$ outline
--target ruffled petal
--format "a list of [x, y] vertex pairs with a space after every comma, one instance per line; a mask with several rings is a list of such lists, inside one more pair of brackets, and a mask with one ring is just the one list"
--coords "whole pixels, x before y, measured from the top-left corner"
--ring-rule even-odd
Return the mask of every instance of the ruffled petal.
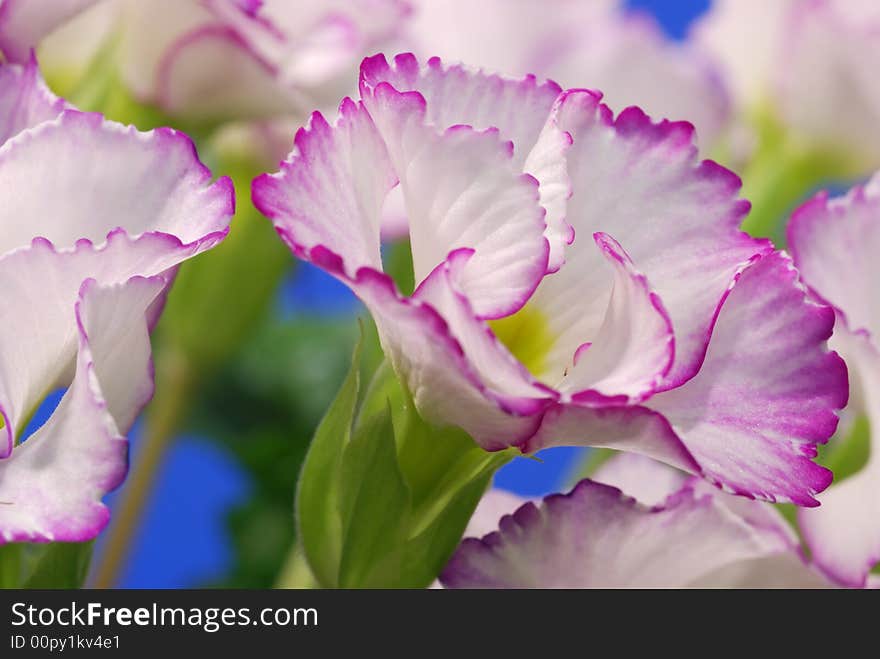
[[[158, 275], [218, 243], [226, 234], [234, 206], [231, 182], [227, 178], [212, 184], [210, 172], [199, 162], [189, 139], [171, 130], [142, 133], [100, 120], [100, 116], [68, 111], [55, 120], [43, 123], [0, 148], [0, 195], [5, 200], [0, 210], [0, 279], [4, 300], [0, 313], [0, 413], [4, 418], [0, 458], [9, 455], [17, 435], [44, 396], [70, 380], [76, 348], [72, 310], [81, 282], [94, 277], [103, 284], [122, 282], [135, 275]], [[37, 230], [54, 241], [32, 237]], [[94, 157], [83, 161], [84, 150]]]
[[539, 507], [530, 502], [500, 521], [500, 529], [480, 540], [466, 539], [440, 577], [445, 587], [543, 588], [643, 587], [676, 587], [687, 586], [723, 566], [785, 552], [789, 547], [774, 533], [763, 533], [727, 510], [711, 495], [699, 495], [687, 487], [672, 496], [661, 507], [649, 508], [626, 496], [616, 488], [587, 480], [578, 484], [570, 494], [548, 496]]
[[573, 90], [561, 95], [554, 110], [560, 127], [570, 133], [574, 143], [568, 151], [567, 167], [573, 190], [566, 219], [575, 228], [576, 240], [566, 250], [566, 266], [543, 281], [532, 301], [549, 320], [557, 340], [548, 361], [563, 370], [581, 344], [594, 336], [602, 321], [611, 288], [611, 273], [602, 275], [602, 256], [589, 239], [590, 234], [603, 230], [620, 243], [657, 292], [672, 319], [676, 343], [676, 359], [663, 387], [674, 388], [697, 373], [704, 357], [717, 308], [739, 272], [757, 255], [772, 249], [768, 242], [755, 240], [737, 230], [749, 204], [736, 198], [741, 183], [736, 175], [710, 161], [697, 162], [692, 127], [688, 123], [653, 122], [637, 108], [628, 108], [615, 118], [594, 92]]
[[[401, 297], [390, 278], [372, 269], [362, 268], [350, 285], [367, 306], [376, 323], [383, 349], [396, 371], [405, 381], [417, 408], [428, 421], [441, 425], [455, 425], [461, 427], [486, 450], [498, 450], [518, 445], [534, 433], [541, 419], [539, 411], [551, 401], [520, 395], [529, 393], [528, 389], [511, 394], [493, 389], [489, 383], [484, 382], [459, 341], [451, 332], [449, 324], [433, 307], [415, 296], [408, 298]], [[526, 382], [506, 383], [516, 390], [528, 387]], [[441, 286], [444, 266], [434, 275]], [[472, 357], [479, 362], [488, 356], [477, 352]], [[435, 288], [433, 282], [428, 282], [424, 290]], [[433, 290], [430, 295], [435, 299], [441, 295]], [[495, 366], [498, 370], [506, 368], [503, 362]], [[506, 364], [508, 372], [516, 367], [512, 364]]]
[[[393, 148], [406, 138], [403, 131], [407, 124], [399, 118], [400, 104], [382, 103], [389, 96], [377, 88], [387, 84], [403, 94], [415, 94], [424, 104], [424, 120], [440, 131], [461, 125], [468, 125], [478, 130], [497, 129], [501, 138], [513, 144], [513, 168], [528, 173], [538, 181], [541, 205], [546, 209], [545, 232], [550, 248], [548, 271], [557, 271], [564, 259], [564, 245], [573, 241], [573, 233], [565, 221], [565, 202], [571, 193], [564, 165], [564, 153], [571, 143], [570, 136], [552, 123], [546, 126], [551, 108], [561, 89], [555, 82], [539, 83], [533, 75], [518, 80], [469, 69], [461, 65], [446, 66], [437, 58], [431, 58], [422, 66], [412, 54], [400, 54], [390, 64], [382, 54], [365, 59], [361, 67], [360, 85], [362, 95]], [[417, 113], [420, 103], [414, 99], [410, 102]]]
[[669, 372], [674, 359], [675, 347], [671, 321], [660, 299], [652, 290], [645, 276], [637, 271], [628, 255], [616, 241], [606, 234], [596, 233], [595, 241], [614, 271], [614, 284], [603, 322], [589, 347], [576, 353], [575, 360], [557, 388], [577, 403], [588, 405], [614, 403], [619, 404], [640, 402], [654, 393]]
[[44, 239], [37, 239], [28, 247], [16, 250], [0, 258], [0, 287], [3, 291], [3, 304], [0, 308], [0, 414], [6, 421], [0, 432], [0, 458], [9, 455], [17, 435], [45, 396], [69, 382], [76, 349], [76, 329], [71, 311], [76, 301], [81, 282], [93, 277], [103, 284], [123, 282], [135, 275], [153, 276], [163, 273], [209, 246], [211, 242], [182, 245], [171, 235], [147, 234], [137, 239], [130, 238], [122, 231], [110, 233], [104, 245], [96, 247], [84, 239], [71, 249], [59, 250]]
[[402, 189], [409, 222], [415, 279], [419, 283], [451, 252], [460, 248], [471, 248], [475, 252], [459, 282], [481, 318], [498, 318], [514, 313], [528, 300], [547, 270], [549, 245], [544, 235], [544, 212], [539, 203], [538, 183], [533, 177], [519, 172], [513, 164], [511, 143], [501, 141], [495, 128], [480, 132], [460, 124], [439, 132], [427, 122], [425, 98], [414, 92], [400, 93], [384, 82], [364, 96], [364, 101], [387, 145]]
[[724, 493], [697, 477], [689, 477], [684, 473], [642, 455], [621, 452], [603, 463], [593, 475], [593, 480], [616, 487], [646, 505], [659, 505], [686, 485], [698, 495], [708, 495], [716, 498], [718, 503], [754, 527], [776, 534], [794, 551], [799, 547], [799, 541], [797, 535], [775, 506], [763, 502]]
[[513, 513], [528, 500], [510, 492], [497, 488], [492, 488], [484, 494], [476, 508], [464, 532], [464, 537], [482, 537], [497, 529], [498, 522], [502, 517]]
[[856, 186], [843, 198], [829, 199], [827, 193], [821, 193], [796, 211], [788, 227], [788, 235], [795, 261], [806, 283], [818, 297], [835, 307], [838, 320], [830, 345], [841, 353], [848, 365], [852, 394], [848, 410], [868, 416], [872, 431], [871, 457], [862, 470], [830, 488], [819, 497], [821, 508], [800, 515], [801, 525], [816, 562], [839, 582], [849, 586], [864, 586], [870, 570], [880, 559], [880, 478], [880, 465], [877, 427], [880, 423], [880, 357], [875, 338], [880, 332], [880, 308], [872, 284], [880, 275], [876, 255], [880, 245], [880, 176], [876, 176], [865, 186]]
[[459, 282], [474, 252], [465, 248], [454, 252], [424, 280], [412, 296], [414, 300], [425, 302], [438, 312], [448, 325], [451, 335], [455, 337], [474, 371], [504, 406], [523, 416], [537, 414], [558, 398], [556, 392], [538, 382], [495, 336], [486, 323], [478, 318], [470, 301], [460, 289]]
[[828, 574], [843, 585], [854, 587], [865, 587], [871, 570], [880, 560], [880, 430], [880, 352], [865, 335], [852, 333], [839, 323], [830, 343], [845, 359], [848, 364], [852, 387], [860, 393], [861, 412], [867, 413], [871, 430], [871, 446], [869, 460], [859, 472], [835, 484], [819, 496], [820, 508], [799, 512], [799, 523], [816, 563]]
[[109, 512], [100, 499], [121, 483], [127, 470], [127, 443], [124, 436], [153, 391], [151, 354], [146, 315], [168, 283], [163, 277], [135, 278], [114, 286], [99, 286], [91, 279], [83, 285], [76, 308], [76, 341], [78, 345], [75, 376], [70, 387], [50, 419], [6, 460], [0, 462], [0, 542], [80, 542], [94, 538], [108, 522]]
[[825, 347], [835, 321], [831, 309], [807, 301], [790, 260], [780, 252], [764, 257], [744, 271], [721, 308], [705, 360], [698, 375], [680, 388], [655, 396], [648, 405], [665, 416], [699, 464], [706, 478], [728, 491], [774, 501], [788, 501], [807, 506], [818, 505], [814, 497], [831, 483], [831, 472], [813, 462], [817, 444], [824, 443], [833, 434], [838, 421], [834, 411], [846, 405], [848, 391], [844, 361]]
[[[104, 121], [100, 115], [67, 111], [53, 121], [45, 122], [0, 148], [0, 196], [5, 201], [0, 209], [0, 254], [30, 243], [35, 234], [44, 237], [60, 247], [70, 247], [83, 238], [100, 244], [110, 232], [121, 227], [128, 235], [136, 236], [151, 232], [166, 234], [185, 245], [201, 241], [207, 249], [225, 236], [234, 207], [231, 181], [225, 177], [212, 184], [210, 171], [199, 161], [191, 139], [169, 128], [142, 133], [131, 127]], [[83, 153], [96, 155], [84, 159]]]
[[671, 42], [648, 14], [626, 10], [620, 0], [591, 0], [587, 2], [556, 2], [550, 7], [537, 0], [510, 2], [506, 0], [416, 0], [410, 30], [414, 48], [423, 56], [438, 55], [447, 61], [464, 61], [513, 75], [532, 73], [552, 78], [566, 87], [588, 87], [602, 90], [612, 108], [621, 109], [630, 105], [638, 105], [654, 116], [691, 120], [696, 125], [703, 144], [711, 144], [729, 115], [729, 101], [712, 61], [690, 44]]
[[314, 113], [308, 126], [297, 132], [294, 149], [278, 173], [259, 176], [252, 184], [252, 197], [257, 208], [273, 221], [277, 231], [298, 257], [314, 261], [313, 251], [320, 247], [319, 254], [331, 253], [341, 260], [337, 274], [331, 266], [330, 272], [351, 279], [363, 267], [381, 271], [380, 237], [381, 211], [386, 196], [397, 180], [385, 147], [369, 115], [362, 105], [347, 99], [341, 104], [336, 124], [331, 126], [320, 113]]
[[[563, 88], [551, 81], [539, 83], [534, 76], [514, 79], [466, 68], [462, 65], [444, 65], [438, 57], [431, 58], [422, 66], [412, 54], [398, 54], [390, 64], [382, 53], [365, 59], [361, 65], [360, 84], [363, 97], [368, 100], [380, 84], [385, 83], [400, 92], [417, 92], [424, 99], [426, 107], [425, 120], [441, 131], [456, 125], [467, 125], [479, 130], [497, 128], [502, 138], [513, 142], [514, 162], [521, 169], [544, 126], [554, 102]], [[377, 106], [378, 111], [389, 109]]]
[[[690, 491], [695, 498], [710, 497], [722, 518], [725, 510], [750, 528], [742, 532], [762, 538], [767, 545], [779, 550], [754, 558], [744, 557], [708, 571], [686, 585], [710, 588], [826, 588], [832, 585], [816, 568], [804, 560], [794, 531], [774, 507], [768, 504], [722, 493], [698, 478], [690, 478], [685, 474], [646, 457], [631, 453], [620, 453], [602, 464], [593, 477], [593, 481], [616, 488], [632, 496], [641, 504], [662, 510], [669, 499], [677, 506], [682, 491]], [[465, 533], [465, 537], [482, 537], [497, 529], [499, 520], [506, 515], [510, 515], [527, 501], [502, 490], [493, 489], [486, 494], [478, 506]], [[707, 525], [694, 534], [694, 543], [707, 542], [701, 535], [713, 532], [713, 527]]]
[[67, 106], [65, 102], [54, 95], [46, 86], [41, 77], [35, 60], [31, 59], [25, 66], [9, 65], [0, 65], [0, 146], [24, 130], [43, 122], [56, 118]]
[[9, 61], [23, 63], [28, 60], [30, 52], [42, 39], [75, 15], [96, 4], [99, 0], [3, 0], [0, 4], [0, 51]]
[[880, 304], [877, 300], [874, 282], [880, 281], [880, 220], [880, 175], [876, 175], [866, 186], [856, 186], [844, 197], [831, 200], [826, 192], [821, 193], [795, 211], [788, 226], [788, 239], [794, 260], [805, 282], [818, 297], [835, 308], [845, 318], [846, 324], [852, 331], [867, 330], [873, 336], [880, 336]]

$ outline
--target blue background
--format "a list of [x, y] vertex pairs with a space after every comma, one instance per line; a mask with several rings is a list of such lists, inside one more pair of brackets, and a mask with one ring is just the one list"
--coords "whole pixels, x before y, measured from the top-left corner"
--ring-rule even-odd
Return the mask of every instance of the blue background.
[[[197, 436], [184, 436], [174, 443], [160, 472], [121, 585], [128, 587], [176, 588], [198, 586], [222, 575], [229, 564], [231, 553], [225, 524], [226, 514], [230, 507], [248, 496], [252, 485], [235, 460], [214, 443]], [[277, 313], [283, 317], [310, 314], [349, 317], [358, 311], [358, 306], [346, 289], [314, 268], [304, 264], [284, 287], [279, 297]], [[540, 461], [519, 458], [496, 475], [496, 485], [529, 496], [541, 495], [563, 487], [578, 453], [577, 449], [556, 449], [540, 453]], [[629, 0], [630, 8], [652, 12], [671, 36], [680, 39], [693, 19], [708, 7], [709, 0]], [[59, 396], [51, 396], [35, 417], [33, 427], [37, 427], [55, 407]], [[132, 433], [132, 464], [137, 465], [138, 431], [137, 426]]]

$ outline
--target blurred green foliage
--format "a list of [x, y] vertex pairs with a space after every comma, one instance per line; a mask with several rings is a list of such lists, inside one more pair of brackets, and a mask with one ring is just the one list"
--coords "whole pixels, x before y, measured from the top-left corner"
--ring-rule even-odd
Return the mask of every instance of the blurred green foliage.
[[266, 319], [243, 345], [239, 353], [210, 380], [198, 396], [187, 424], [188, 430], [208, 437], [234, 456], [247, 473], [253, 490], [250, 498], [231, 510], [228, 519], [228, 528], [234, 551], [234, 559], [229, 573], [215, 586], [260, 588], [273, 586], [294, 541], [293, 501], [298, 473], [314, 430], [346, 374], [357, 335], [357, 324], [350, 318], [336, 319], [302, 317], [293, 321], [274, 318]]

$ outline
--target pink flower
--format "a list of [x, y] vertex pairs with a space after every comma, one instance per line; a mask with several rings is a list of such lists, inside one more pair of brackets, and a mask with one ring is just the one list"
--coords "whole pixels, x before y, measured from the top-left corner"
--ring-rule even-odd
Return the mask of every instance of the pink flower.
[[[346, 98], [333, 125], [317, 112], [296, 137], [293, 151], [278, 173], [255, 179], [252, 198], [298, 257], [312, 261], [350, 286], [371, 310], [387, 355], [428, 421], [462, 427], [487, 451], [516, 446], [527, 452], [559, 444], [603, 446], [643, 453], [702, 476], [733, 493], [811, 506], [832, 474], [813, 462], [817, 446], [833, 434], [847, 391], [845, 366], [825, 345], [834, 321], [830, 309], [807, 301], [788, 257], [737, 230], [749, 204], [737, 198], [739, 178], [711, 161], [698, 162], [690, 124], [652, 121], [636, 107], [614, 116], [595, 91], [562, 89], [531, 77], [515, 80], [401, 55], [390, 64], [380, 55], [362, 64], [359, 103]], [[381, 268], [380, 217], [390, 191], [396, 187], [406, 214], [417, 290], [405, 297]]]

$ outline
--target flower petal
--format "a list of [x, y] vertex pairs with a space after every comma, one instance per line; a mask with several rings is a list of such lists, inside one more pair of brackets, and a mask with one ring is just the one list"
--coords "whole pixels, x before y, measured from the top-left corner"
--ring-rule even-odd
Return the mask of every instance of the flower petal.
[[313, 252], [318, 247], [321, 255], [329, 251], [342, 261], [339, 274], [330, 268], [331, 274], [352, 279], [360, 268], [366, 267], [381, 271], [380, 236], [380, 212], [386, 196], [397, 181], [386, 150], [369, 115], [362, 105], [347, 99], [341, 104], [337, 122], [331, 126], [319, 112], [313, 113], [309, 126], [297, 131], [294, 149], [277, 174], [259, 176], [252, 184], [252, 197], [257, 208], [273, 221], [277, 231], [298, 257], [314, 261]]
[[695, 587], [719, 588], [826, 588], [832, 585], [816, 568], [805, 560], [800, 549], [799, 539], [792, 528], [775, 507], [769, 504], [720, 492], [701, 479], [693, 477], [689, 479], [685, 474], [644, 456], [630, 453], [621, 453], [604, 462], [593, 476], [593, 480], [615, 487], [632, 496], [645, 505], [660, 506], [686, 484], [698, 496], [713, 496], [717, 504], [724, 507], [761, 533], [776, 534], [789, 551], [761, 558], [735, 562], [715, 570], [692, 583]]
[[772, 501], [788, 501], [807, 506], [818, 505], [813, 496], [827, 487], [832, 479], [829, 471], [813, 462], [817, 444], [826, 442], [838, 425], [834, 410], [844, 406], [847, 398], [846, 368], [841, 359], [825, 347], [833, 325], [833, 313], [826, 307], [808, 302], [790, 260], [780, 252], [763, 257], [743, 272], [721, 308], [705, 360], [698, 375], [679, 388], [653, 397], [648, 405], [665, 416], [695, 458], [707, 479], [729, 491]]
[[568, 153], [567, 167], [573, 190], [566, 219], [575, 228], [576, 240], [566, 251], [566, 266], [544, 280], [533, 301], [545, 313], [558, 340], [549, 361], [564, 367], [584, 341], [595, 334], [607, 305], [611, 277], [596, 274], [602, 271], [601, 253], [596, 251], [588, 237], [601, 230], [615, 237], [655, 289], [672, 319], [676, 343], [676, 360], [664, 386], [672, 388], [692, 377], [701, 366], [716, 310], [738, 272], [756, 255], [772, 249], [768, 242], [755, 240], [738, 231], [738, 226], [747, 211], [749, 203], [735, 198], [741, 183], [736, 175], [708, 160], [697, 164], [692, 127], [687, 123], [653, 122], [637, 108], [627, 108], [615, 118], [594, 92], [574, 90], [560, 95], [555, 110], [560, 127], [570, 133], [574, 142]]
[[593, 480], [616, 487], [646, 505], [659, 505], [686, 485], [698, 495], [708, 495], [716, 498], [718, 503], [754, 527], [777, 534], [793, 551], [800, 546], [797, 535], [776, 507], [764, 502], [724, 493], [698, 477], [689, 477], [682, 472], [642, 455], [621, 452], [603, 463], [593, 476]]
[[698, 495], [686, 487], [660, 507], [649, 508], [624, 495], [615, 488], [584, 479], [567, 495], [555, 495], [545, 498], [542, 505], [527, 503], [514, 513], [501, 519], [500, 530], [479, 540], [466, 539], [440, 576], [445, 587], [589, 588], [594, 587], [675, 587], [686, 586], [725, 565], [788, 551], [776, 534], [762, 533], [734, 515], [709, 495]]
[[[155, 99], [165, 112], [201, 121], [217, 121], [245, 118], [266, 118], [303, 110], [310, 101], [295, 90], [279, 84], [276, 69], [269, 63], [263, 60], [231, 26], [209, 23], [185, 33], [167, 48], [157, 66]], [[217, 62], [224, 62], [222, 67], [215, 66]]]
[[[361, 65], [360, 82], [363, 98], [369, 99], [379, 85], [386, 83], [401, 93], [416, 92], [424, 98], [426, 109], [425, 121], [441, 131], [456, 125], [468, 125], [480, 131], [496, 127], [503, 139], [513, 141], [514, 161], [518, 168], [522, 168], [542, 129], [553, 105], [562, 88], [550, 81], [539, 83], [534, 76], [514, 79], [470, 69], [462, 65], [444, 65], [438, 57], [431, 58], [422, 66], [411, 53], [396, 55], [390, 65], [382, 53], [365, 59]], [[376, 105], [378, 111], [392, 109]]]
[[93, 5], [99, 0], [1, 0], [0, 5], [0, 51], [9, 61], [23, 63], [27, 61], [31, 50], [46, 36], [69, 19]]
[[25, 66], [9, 65], [0, 65], [0, 146], [24, 130], [57, 117], [67, 106], [65, 102], [54, 95], [46, 86], [41, 77], [35, 60], [31, 59]]
[[117, 3], [118, 14], [114, 20], [114, 30], [117, 34], [119, 47], [116, 56], [119, 62], [120, 74], [125, 84], [139, 100], [154, 103], [157, 99], [156, 93], [159, 80], [159, 67], [164, 58], [177, 42], [190, 33], [216, 22], [211, 12], [202, 2], [171, 0], [153, 0], [149, 3], [135, 2]]
[[[68, 111], [53, 121], [43, 123], [0, 148], [0, 196], [5, 201], [0, 209], [0, 254], [30, 243], [36, 232], [60, 247], [71, 247], [82, 238], [101, 243], [113, 229], [122, 228], [131, 236], [157, 232], [174, 236], [176, 241], [185, 245], [202, 241], [204, 250], [225, 236], [234, 207], [231, 181], [225, 177], [211, 185], [211, 173], [198, 159], [193, 145], [188, 137], [171, 129], [157, 129], [144, 134], [131, 127], [104, 121], [100, 115]], [[101, 155], [84, 159], [84, 153]]]
[[[372, 269], [362, 268], [350, 285], [367, 306], [375, 320], [384, 351], [396, 371], [405, 380], [417, 408], [428, 421], [441, 425], [455, 425], [461, 427], [486, 450], [498, 450], [518, 445], [534, 433], [541, 417], [534, 413], [550, 402], [539, 399], [496, 391], [483, 381], [457, 338], [452, 335], [449, 324], [433, 307], [416, 296], [404, 299], [396, 290], [390, 278]], [[444, 265], [432, 277], [438, 278], [438, 286], [443, 285]], [[514, 382], [507, 385], [517, 389], [525, 388], [528, 384]], [[432, 281], [428, 281], [422, 294], [436, 286]], [[477, 352], [473, 358], [478, 362], [487, 355]], [[441, 295], [432, 289], [430, 295], [438, 299]], [[508, 371], [513, 370], [514, 364], [507, 364]]]
[[880, 260], [876, 257], [880, 250], [880, 173], [865, 186], [856, 186], [844, 197], [830, 200], [827, 193], [822, 192], [795, 211], [788, 226], [788, 238], [794, 260], [805, 282], [822, 300], [831, 305], [845, 318], [846, 324], [852, 331], [867, 330], [874, 337], [880, 336], [880, 306], [877, 302], [874, 282], [880, 281]]
[[852, 387], [860, 393], [859, 397], [869, 420], [871, 431], [871, 447], [868, 462], [860, 471], [833, 485], [819, 496], [820, 508], [799, 512], [799, 523], [816, 563], [837, 581], [847, 586], [865, 587], [871, 570], [880, 560], [880, 438], [880, 353], [867, 336], [850, 332], [839, 321], [830, 345], [840, 352], [848, 364]]
[[53, 415], [27, 442], [15, 448], [12, 458], [0, 462], [0, 542], [80, 542], [94, 538], [108, 522], [109, 512], [101, 501], [102, 496], [120, 484], [127, 470], [127, 443], [124, 436], [140, 410], [152, 395], [152, 363], [146, 315], [168, 283], [163, 277], [134, 278], [123, 284], [103, 288], [90, 279], [83, 286], [76, 308], [79, 349], [73, 382]]
[[658, 506], [682, 487], [689, 478], [685, 473], [643, 455], [632, 453], [619, 453], [602, 463], [592, 476], [592, 480], [617, 488], [631, 496], [641, 503], [650, 506]]
[[399, 112], [405, 104], [381, 103], [388, 95], [377, 88], [389, 85], [402, 94], [416, 94], [411, 103], [416, 107], [424, 103], [425, 121], [441, 132], [453, 126], [468, 125], [478, 130], [497, 129], [501, 138], [513, 143], [512, 166], [533, 176], [539, 181], [541, 205], [546, 209], [546, 236], [550, 244], [549, 271], [556, 271], [564, 260], [563, 247], [574, 239], [571, 229], [565, 222], [565, 202], [571, 193], [564, 167], [564, 153], [571, 143], [570, 137], [553, 124], [545, 127], [552, 106], [562, 88], [552, 82], [538, 83], [533, 75], [518, 80], [469, 69], [461, 65], [444, 66], [438, 58], [430, 58], [423, 67], [412, 54], [397, 55], [390, 65], [382, 54], [364, 60], [361, 69], [361, 93], [393, 149], [405, 138], [402, 129], [406, 124], [397, 117], [383, 115]]
[[614, 406], [591, 408], [582, 406], [558, 404], [545, 411], [540, 428], [523, 447], [524, 452], [530, 453], [552, 446], [585, 446], [628, 451], [647, 456], [692, 473], [700, 473], [700, 468], [694, 458], [663, 416], [642, 406]]
[[415, 280], [420, 283], [451, 252], [460, 248], [471, 248], [475, 252], [459, 282], [481, 318], [498, 318], [514, 313], [526, 302], [547, 270], [549, 245], [545, 237], [544, 211], [539, 204], [538, 182], [532, 177], [519, 172], [513, 165], [511, 144], [502, 142], [496, 129], [480, 132], [463, 125], [453, 126], [441, 133], [425, 121], [426, 106], [423, 98], [415, 92], [400, 93], [386, 83], [380, 83], [364, 101], [387, 145], [402, 188], [409, 221]]
[[805, 561], [798, 552], [790, 551], [766, 557], [738, 562], [722, 567], [690, 584], [697, 588], [773, 589], [824, 589], [833, 588], [834, 584], [825, 577], [811, 564]]
[[614, 271], [614, 284], [605, 317], [589, 348], [579, 354], [558, 387], [563, 394], [569, 394], [574, 401], [585, 405], [640, 402], [654, 393], [671, 368], [675, 353], [672, 323], [659, 297], [652, 291], [646, 277], [636, 270], [628, 255], [616, 241], [606, 234], [596, 233], [595, 242]]
[[[71, 365], [76, 349], [72, 310], [81, 282], [92, 277], [104, 284], [120, 283], [135, 275], [154, 276], [177, 266], [180, 262], [217, 244], [225, 236], [233, 210], [232, 186], [228, 178], [210, 184], [210, 173], [197, 159], [190, 140], [171, 130], [142, 133], [100, 120], [99, 116], [67, 111], [59, 118], [29, 130], [0, 148], [0, 195], [5, 200], [0, 210], [0, 286], [4, 297], [0, 313], [0, 413], [5, 419], [0, 457], [8, 457], [18, 432], [45, 395], [71, 377]], [[60, 246], [42, 237], [31, 239], [37, 225]], [[83, 162], [82, 152], [94, 154], [92, 158]]]
[[413, 295], [413, 299], [423, 301], [436, 310], [448, 325], [451, 335], [455, 337], [468, 361], [481, 380], [493, 393], [503, 405], [520, 415], [532, 415], [541, 411], [557, 398], [556, 392], [538, 382], [497, 338], [486, 323], [477, 317], [469, 300], [460, 289], [458, 281], [467, 270], [468, 263], [474, 254], [472, 250], [460, 249], [455, 251], [423, 281]]
[[80, 241], [74, 249], [59, 251], [45, 239], [35, 239], [33, 244], [0, 257], [0, 287], [3, 291], [3, 304], [0, 308], [0, 414], [5, 420], [5, 427], [0, 430], [0, 458], [8, 456], [18, 433], [23, 429], [30, 415], [45, 396], [53, 390], [69, 382], [73, 359], [76, 351], [76, 329], [72, 312], [81, 283], [88, 278], [95, 278], [103, 284], [123, 282], [135, 275], [151, 276], [163, 273], [206, 247], [206, 243], [181, 246], [172, 235], [148, 234], [134, 240], [121, 231], [110, 233], [105, 246], [95, 247], [87, 241]]

